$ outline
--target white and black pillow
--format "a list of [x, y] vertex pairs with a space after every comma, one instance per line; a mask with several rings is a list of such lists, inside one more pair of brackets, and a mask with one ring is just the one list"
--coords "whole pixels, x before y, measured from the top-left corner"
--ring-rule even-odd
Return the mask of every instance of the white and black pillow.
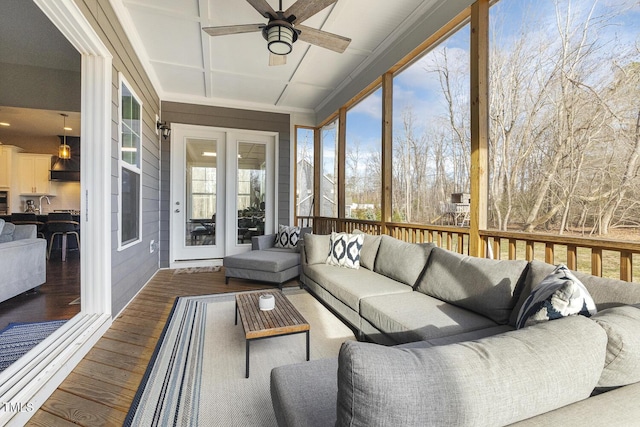
[[300, 237], [300, 227], [294, 226], [290, 227], [282, 225], [279, 225], [274, 246], [281, 248], [296, 248], [298, 241]]
[[327, 258], [326, 264], [349, 268], [355, 269], [359, 269], [360, 265], [360, 252], [363, 246], [364, 236], [363, 234], [356, 234], [338, 233], [332, 232], [330, 240], [330, 252]]
[[556, 269], [533, 289], [521, 308], [518, 315], [516, 325], [517, 329], [534, 324], [573, 315], [583, 315], [589, 317], [597, 312], [593, 299], [586, 288], [565, 265], [559, 264]]

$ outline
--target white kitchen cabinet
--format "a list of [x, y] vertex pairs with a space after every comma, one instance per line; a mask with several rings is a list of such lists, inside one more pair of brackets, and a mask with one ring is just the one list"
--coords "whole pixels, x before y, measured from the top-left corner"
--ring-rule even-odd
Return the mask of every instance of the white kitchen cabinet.
[[21, 195], [51, 195], [51, 182], [49, 178], [51, 166], [51, 155], [24, 153], [20, 153], [18, 157], [19, 190]]
[[10, 145], [0, 145], [0, 188], [10, 188], [16, 176], [16, 169], [15, 164], [18, 153], [23, 150], [18, 147]]

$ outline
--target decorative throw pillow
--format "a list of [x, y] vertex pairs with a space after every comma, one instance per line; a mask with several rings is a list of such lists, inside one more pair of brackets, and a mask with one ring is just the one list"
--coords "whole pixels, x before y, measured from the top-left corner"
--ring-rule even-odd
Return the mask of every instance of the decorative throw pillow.
[[300, 237], [300, 227], [293, 226], [291, 227], [280, 225], [278, 227], [278, 232], [276, 236], [275, 247], [284, 248], [293, 248], [297, 247], [297, 244]]
[[596, 306], [586, 287], [581, 283], [565, 265], [559, 264], [556, 269], [534, 288], [520, 310], [516, 324], [517, 329], [537, 323], [573, 315], [582, 315], [589, 317], [597, 312]]
[[330, 242], [330, 252], [327, 258], [326, 264], [349, 268], [355, 269], [359, 269], [360, 265], [360, 254], [363, 244], [364, 238], [364, 234], [356, 234], [338, 233], [332, 232]]

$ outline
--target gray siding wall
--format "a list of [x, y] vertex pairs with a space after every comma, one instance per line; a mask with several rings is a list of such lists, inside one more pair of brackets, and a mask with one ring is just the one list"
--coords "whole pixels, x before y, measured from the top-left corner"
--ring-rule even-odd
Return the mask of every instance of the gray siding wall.
[[[159, 112], [159, 98], [123, 30], [108, 0], [75, 0], [89, 22], [113, 55], [112, 96], [112, 137], [110, 142], [112, 150], [111, 194], [103, 197], [111, 197], [112, 308], [112, 314], [117, 315], [158, 269], [159, 261], [159, 252], [149, 253], [150, 240], [159, 241], [159, 189], [160, 171], [159, 167], [160, 153], [159, 139], [155, 131], [155, 117]], [[119, 183], [118, 153], [119, 135], [118, 126], [119, 118], [119, 73], [123, 74], [130, 87], [140, 99], [143, 105], [142, 146], [142, 241], [126, 250], [118, 251], [118, 205]]]
[[[211, 106], [206, 106], [163, 101], [161, 105], [161, 119], [169, 124], [176, 123], [216, 127], [235, 129], [278, 132], [279, 136], [278, 159], [279, 168], [278, 173], [278, 197], [277, 218], [279, 224], [290, 224], [289, 214], [291, 202], [290, 187], [291, 180], [290, 159], [291, 154], [290, 115], [286, 114], [245, 110]], [[170, 171], [170, 154], [171, 146], [170, 138], [161, 142], [162, 159], [161, 164], [161, 211], [160, 222], [161, 238], [160, 263], [161, 267], [169, 267], [169, 239], [170, 183], [169, 179]]]

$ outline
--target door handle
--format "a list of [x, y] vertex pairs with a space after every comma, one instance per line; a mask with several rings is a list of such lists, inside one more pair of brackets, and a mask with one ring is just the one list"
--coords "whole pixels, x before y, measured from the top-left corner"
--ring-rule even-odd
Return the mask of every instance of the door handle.
[[179, 213], [180, 211], [180, 209], [176, 209], [175, 212], [175, 213]]

